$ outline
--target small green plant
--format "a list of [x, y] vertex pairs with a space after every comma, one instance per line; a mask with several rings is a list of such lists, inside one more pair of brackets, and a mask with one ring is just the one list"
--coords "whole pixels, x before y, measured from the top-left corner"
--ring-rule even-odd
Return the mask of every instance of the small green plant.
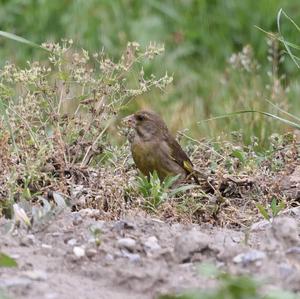
[[228, 299], [277, 299], [281, 298], [290, 299], [296, 299], [299, 297], [297, 295], [292, 293], [281, 290], [276, 290], [276, 292], [265, 294], [260, 290], [261, 286], [256, 280], [249, 276], [243, 275], [238, 276], [227, 273], [222, 272], [216, 268], [212, 265], [205, 265], [205, 273], [202, 273], [202, 275], [212, 278], [217, 279], [220, 283], [216, 289], [212, 290], [200, 290], [187, 292], [183, 294], [175, 295], [163, 295], [158, 298], [161, 299]]
[[89, 231], [90, 229], [90, 232], [94, 239], [96, 246], [100, 246], [101, 245], [101, 241], [102, 231], [99, 227], [95, 226], [90, 226]]
[[256, 206], [263, 217], [270, 222], [278, 215], [280, 211], [281, 211], [285, 208], [285, 204], [281, 199], [278, 203], [276, 199], [277, 198], [273, 198], [271, 203], [269, 207], [265, 207], [262, 205], [258, 203]]
[[0, 267], [17, 267], [17, 262], [13, 258], [8, 255], [4, 254], [5, 253], [0, 252]]
[[145, 208], [154, 212], [158, 209], [159, 206], [169, 198], [177, 194], [188, 190], [194, 187], [194, 185], [184, 185], [172, 188], [171, 188], [178, 179], [179, 179], [180, 175], [167, 177], [164, 181], [160, 180], [156, 171], [149, 175], [149, 180], [145, 175], [140, 175], [137, 179], [137, 186], [139, 191], [145, 199]]

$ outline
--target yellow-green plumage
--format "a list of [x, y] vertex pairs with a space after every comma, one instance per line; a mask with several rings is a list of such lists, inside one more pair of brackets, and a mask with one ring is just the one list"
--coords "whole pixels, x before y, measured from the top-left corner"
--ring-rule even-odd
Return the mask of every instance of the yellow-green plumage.
[[135, 133], [131, 141], [131, 148], [133, 159], [137, 167], [143, 174], [148, 176], [155, 171], [156, 171], [160, 179], [163, 179], [168, 176], [172, 175], [172, 176], [180, 174], [182, 179], [184, 178], [193, 172], [193, 166], [189, 158], [178, 143], [170, 133], [165, 123], [156, 113], [148, 111], [141, 111], [131, 116], [127, 117], [127, 120], [134, 129]]

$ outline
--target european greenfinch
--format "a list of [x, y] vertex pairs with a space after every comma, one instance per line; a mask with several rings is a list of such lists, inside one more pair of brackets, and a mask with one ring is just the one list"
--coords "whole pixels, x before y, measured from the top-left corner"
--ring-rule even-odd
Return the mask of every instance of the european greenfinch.
[[188, 177], [194, 177], [194, 179], [198, 184], [198, 180], [194, 175], [193, 165], [186, 153], [183, 150], [179, 144], [171, 134], [162, 118], [154, 112], [150, 111], [140, 111], [123, 119], [123, 122], [133, 129], [134, 134], [130, 136], [131, 148], [132, 156], [136, 166], [144, 175], [149, 177], [150, 173], [156, 171], [160, 179], [163, 180], [168, 176], [173, 176], [180, 175], [179, 180], [184, 180]]

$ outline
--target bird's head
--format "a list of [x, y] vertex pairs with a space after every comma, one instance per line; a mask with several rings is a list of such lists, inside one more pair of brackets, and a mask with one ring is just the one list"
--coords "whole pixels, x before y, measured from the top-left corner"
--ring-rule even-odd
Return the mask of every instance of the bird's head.
[[143, 111], [139, 111], [134, 114], [130, 115], [123, 119], [123, 123], [132, 128], [135, 130], [139, 137], [146, 141], [153, 139], [154, 137], [158, 137], [168, 130], [166, 125], [165, 123], [159, 115], [154, 112], [145, 110], [141, 110]]

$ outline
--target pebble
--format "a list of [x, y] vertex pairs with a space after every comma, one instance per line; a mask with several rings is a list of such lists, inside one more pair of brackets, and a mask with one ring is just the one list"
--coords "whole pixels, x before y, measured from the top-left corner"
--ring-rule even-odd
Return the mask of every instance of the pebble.
[[208, 235], [199, 231], [195, 230], [191, 230], [183, 233], [177, 237], [176, 236], [174, 251], [177, 258], [181, 263], [185, 263], [190, 261], [194, 253], [198, 253], [202, 251], [204, 249], [209, 247], [210, 239]]
[[85, 256], [86, 253], [84, 248], [79, 246], [75, 246], [73, 249], [73, 253], [74, 253], [76, 257], [80, 258]]
[[23, 276], [24, 276], [32, 280], [39, 281], [43, 281], [47, 280], [47, 273], [45, 271], [39, 270], [31, 270], [33, 271], [29, 271], [23, 272]]
[[271, 225], [270, 221], [265, 220], [261, 220], [261, 221], [255, 223], [251, 225], [250, 231], [253, 232], [265, 231], [265, 230], [270, 228], [271, 226]]
[[44, 295], [46, 296], [43, 298], [48, 299], [54, 299], [59, 298], [59, 294], [57, 293], [49, 293]]
[[131, 253], [126, 250], [122, 250], [122, 255], [127, 258], [128, 258], [130, 262], [134, 262], [135, 263], [140, 261], [141, 259], [140, 255], [136, 253]]
[[123, 220], [119, 220], [121, 221], [118, 221], [114, 224], [113, 229], [119, 232], [125, 229], [135, 230], [134, 229], [136, 228], [134, 224], [130, 222]]
[[275, 218], [272, 224], [272, 230], [274, 237], [284, 245], [287, 247], [291, 247], [299, 244], [300, 242], [298, 224], [296, 220], [290, 217], [284, 216], [286, 217], [281, 217]]
[[286, 250], [286, 254], [294, 254], [297, 255], [298, 253], [300, 258], [300, 248], [299, 246], [297, 247], [292, 247]]
[[114, 256], [112, 254], [108, 253], [107, 255], [106, 253], [105, 260], [109, 261], [113, 261], [114, 260]]
[[31, 234], [29, 234], [21, 238], [20, 242], [20, 246], [24, 246], [28, 247], [34, 245], [35, 241], [35, 236]]
[[22, 278], [14, 277], [16, 278], [11, 277], [7, 279], [0, 279], [0, 288], [21, 287], [26, 287], [32, 284], [31, 280], [27, 278]]
[[60, 232], [53, 232], [52, 235], [54, 237], [58, 237], [62, 235], [64, 235]]
[[86, 209], [82, 209], [78, 212], [78, 214], [79, 212], [82, 217], [99, 217], [101, 215], [101, 211], [99, 209], [95, 209], [87, 208]]
[[77, 240], [73, 238], [71, 240], [70, 238], [67, 242], [67, 244], [71, 246], [75, 246], [77, 244]]
[[285, 263], [281, 263], [278, 267], [280, 276], [281, 276], [281, 278], [285, 279], [291, 275], [295, 272], [295, 268], [294, 270], [289, 264]]
[[93, 248], [88, 248], [86, 251], [86, 256], [91, 259], [92, 258], [97, 255], [97, 250]]
[[260, 261], [266, 258], [266, 253], [262, 251], [256, 250], [251, 250], [245, 253], [242, 253], [238, 255], [233, 258], [233, 262], [238, 264], [240, 263], [246, 266], [247, 265], [255, 262]]
[[83, 218], [82, 217], [78, 212], [74, 213], [73, 214], [73, 225], [76, 226], [82, 223], [83, 222]]
[[52, 249], [52, 245], [46, 244], [43, 243], [41, 246], [42, 248], [47, 249]]
[[134, 239], [130, 238], [122, 238], [117, 241], [117, 243], [118, 247], [122, 249], [126, 249], [131, 252], [133, 252], [136, 248], [136, 241]]
[[156, 251], [161, 249], [161, 247], [158, 242], [158, 238], [157, 240], [156, 236], [151, 236], [145, 241], [144, 246], [146, 251], [150, 251], [151, 252]]

